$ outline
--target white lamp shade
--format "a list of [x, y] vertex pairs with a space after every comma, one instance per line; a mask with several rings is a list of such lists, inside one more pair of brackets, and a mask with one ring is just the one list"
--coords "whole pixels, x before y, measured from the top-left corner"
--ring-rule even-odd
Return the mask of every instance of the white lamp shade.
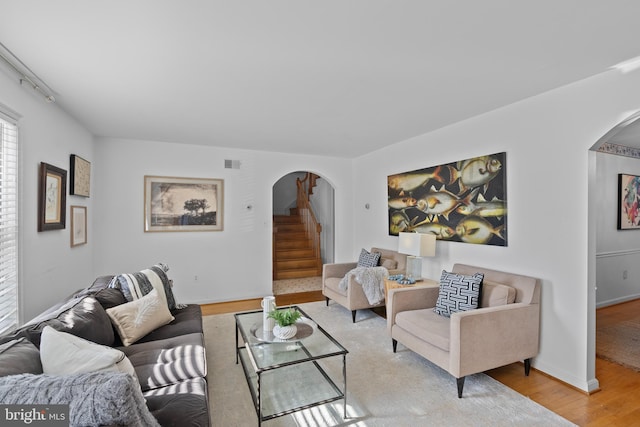
[[399, 241], [398, 252], [400, 253], [418, 257], [435, 256], [436, 236], [433, 234], [399, 232]]

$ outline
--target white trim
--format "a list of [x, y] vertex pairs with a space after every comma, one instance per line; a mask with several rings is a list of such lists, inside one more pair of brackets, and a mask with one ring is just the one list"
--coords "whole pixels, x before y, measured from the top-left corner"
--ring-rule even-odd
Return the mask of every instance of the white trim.
[[611, 251], [598, 253], [596, 254], [596, 258], [602, 258], [615, 257], [622, 256], [635, 255], [640, 254], [640, 248], [636, 249], [631, 249], [615, 251]]
[[601, 308], [626, 302], [638, 299], [640, 299], [640, 293], [635, 293], [637, 294], [627, 295], [622, 297], [616, 298], [610, 300], [604, 301], [597, 303], [596, 308]]
[[0, 103], [0, 118], [16, 126], [18, 125], [18, 121], [23, 117], [21, 115], [9, 107], [2, 103]]

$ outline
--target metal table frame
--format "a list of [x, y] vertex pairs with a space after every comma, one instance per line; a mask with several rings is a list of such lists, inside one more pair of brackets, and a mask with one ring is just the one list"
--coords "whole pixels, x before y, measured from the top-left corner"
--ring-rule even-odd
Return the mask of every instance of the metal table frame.
[[[275, 364], [265, 367], [259, 368], [252, 349], [254, 347], [264, 346], [267, 350], [269, 346], [280, 345], [280, 343], [256, 342], [254, 338], [248, 335], [249, 331], [242, 327], [238, 317], [259, 313], [263, 311], [253, 311], [235, 314], [236, 330], [236, 365], [240, 361], [242, 365], [258, 418], [258, 427], [264, 421], [290, 414], [302, 410], [339, 400], [344, 400], [344, 419], [347, 420], [347, 388], [346, 357], [348, 351], [318, 324], [316, 329], [341, 350], [334, 352], [313, 356], [304, 345], [304, 340], [295, 342], [298, 346], [296, 350], [302, 350], [306, 355], [304, 359]], [[312, 363], [335, 392], [337, 396], [295, 407], [273, 414], [263, 416], [262, 375], [266, 372], [304, 363]], [[319, 360], [342, 355], [343, 363], [342, 373], [343, 377], [343, 390], [339, 388], [318, 362]], [[297, 306], [292, 306], [304, 316], [310, 318], [306, 313]], [[258, 377], [254, 388], [251, 377], [252, 372]], [[239, 342], [242, 336], [243, 343]], [[244, 360], [248, 359], [249, 364]], [[241, 356], [246, 353], [246, 357]]]

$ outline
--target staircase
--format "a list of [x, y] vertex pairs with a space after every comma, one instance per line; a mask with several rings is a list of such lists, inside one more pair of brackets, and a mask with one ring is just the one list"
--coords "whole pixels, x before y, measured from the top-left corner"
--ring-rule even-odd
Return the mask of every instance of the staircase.
[[321, 227], [316, 220], [308, 200], [316, 178], [313, 174], [308, 174], [306, 180], [298, 180], [298, 193], [297, 208], [290, 208], [290, 215], [273, 215], [273, 279], [277, 280], [319, 276], [322, 276], [322, 262], [320, 252], [320, 235]]
[[297, 208], [291, 208], [291, 215], [274, 215], [273, 219], [274, 223], [274, 252], [273, 256], [274, 264], [273, 268], [274, 280], [319, 276], [322, 274], [317, 262], [311, 240], [306, 236], [305, 226], [297, 212]]

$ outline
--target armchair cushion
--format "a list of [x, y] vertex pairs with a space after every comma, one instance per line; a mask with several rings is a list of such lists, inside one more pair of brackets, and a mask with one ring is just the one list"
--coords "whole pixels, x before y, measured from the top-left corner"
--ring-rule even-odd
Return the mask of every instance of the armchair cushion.
[[388, 258], [381, 258], [380, 261], [380, 266], [384, 267], [388, 270], [394, 270], [397, 268], [398, 262], [395, 260]]
[[481, 298], [480, 307], [490, 307], [504, 305], [514, 303], [516, 296], [516, 290], [515, 288], [486, 280], [483, 280], [481, 292]]
[[434, 311], [441, 316], [450, 317], [452, 313], [463, 311], [472, 310], [478, 308], [480, 292], [484, 275], [483, 273], [476, 273], [470, 276], [447, 272], [443, 270], [441, 276], [439, 294]]
[[362, 248], [359, 258], [357, 267], [374, 267], [378, 266], [378, 263], [380, 259], [381, 254], [378, 252], [370, 252]]
[[436, 314], [432, 309], [415, 310], [405, 311], [398, 313], [395, 320], [397, 325], [416, 337], [418, 342], [422, 341], [427, 342], [443, 350], [448, 352], [450, 347], [450, 319], [446, 317]]

